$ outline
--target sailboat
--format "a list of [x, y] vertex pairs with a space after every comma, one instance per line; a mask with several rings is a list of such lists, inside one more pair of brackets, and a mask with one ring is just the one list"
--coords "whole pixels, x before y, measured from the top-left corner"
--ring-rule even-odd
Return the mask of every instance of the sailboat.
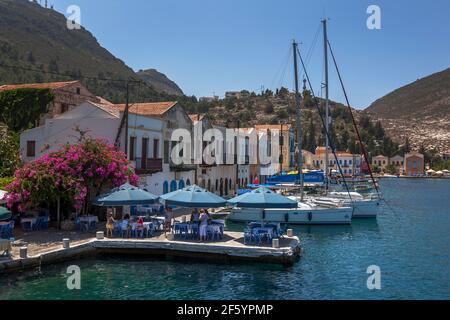
[[[350, 192], [344, 177], [344, 182], [347, 188], [346, 192], [344, 191], [329, 191], [329, 165], [328, 152], [330, 145], [329, 137], [326, 134], [325, 170], [325, 195], [315, 196], [309, 197], [309, 200], [316, 205], [333, 207], [343, 205], [352, 206], [354, 209], [353, 214], [353, 218], [376, 218], [380, 209], [380, 195], [379, 195], [375, 180], [372, 179], [377, 192], [376, 194], [371, 193], [364, 195], [358, 192]], [[327, 21], [326, 19], [321, 22], [323, 23], [325, 68], [325, 110], [326, 114], [325, 122], [326, 130], [328, 133], [329, 127], [329, 91], [328, 68], [328, 48], [329, 44], [327, 36]], [[366, 158], [366, 155], [355, 121], [353, 122], [354, 126], [357, 133], [360, 144]], [[334, 63], [338, 72], [337, 66], [333, 56]], [[339, 76], [342, 85], [342, 80], [339, 73]], [[369, 163], [369, 171], [371, 172]]]
[[316, 224], [320, 225], [327, 224], [350, 224], [353, 216], [353, 207], [345, 205], [343, 200], [341, 204], [336, 204], [333, 206], [326, 206], [315, 203], [309, 199], [305, 199], [304, 192], [304, 180], [302, 154], [299, 150], [302, 150], [302, 133], [300, 121], [301, 110], [300, 109], [300, 98], [298, 80], [297, 54], [298, 54], [297, 44], [294, 40], [293, 44], [294, 58], [294, 70], [295, 82], [296, 104], [297, 116], [296, 120], [297, 126], [297, 166], [297, 170], [299, 181], [300, 191], [300, 195], [294, 195], [287, 197], [298, 202], [298, 207], [291, 209], [270, 209], [248, 208], [241, 208], [237, 207], [233, 208], [227, 218], [230, 220], [242, 222], [257, 221], [264, 217], [265, 221], [277, 222], [293, 224], [305, 224], [309, 225]]

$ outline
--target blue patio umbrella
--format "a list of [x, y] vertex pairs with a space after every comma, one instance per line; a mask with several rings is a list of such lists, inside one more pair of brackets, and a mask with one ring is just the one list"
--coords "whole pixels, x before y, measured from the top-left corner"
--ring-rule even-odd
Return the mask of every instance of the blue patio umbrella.
[[261, 208], [265, 209], [274, 208], [297, 208], [298, 204], [297, 202], [281, 195], [263, 187], [262, 187], [228, 200], [228, 203], [234, 206], [246, 208]]
[[5, 221], [11, 219], [12, 214], [11, 213], [7, 208], [0, 206], [0, 221]]
[[159, 197], [148, 192], [144, 190], [126, 183], [126, 184], [114, 189], [109, 192], [98, 197], [94, 201], [94, 205], [105, 206], [126, 206], [143, 205], [156, 203], [158, 201]]
[[226, 205], [226, 200], [219, 196], [195, 185], [193, 185], [182, 189], [178, 190], [161, 196], [160, 198], [165, 201], [166, 204], [192, 208], [215, 208], [222, 207]]

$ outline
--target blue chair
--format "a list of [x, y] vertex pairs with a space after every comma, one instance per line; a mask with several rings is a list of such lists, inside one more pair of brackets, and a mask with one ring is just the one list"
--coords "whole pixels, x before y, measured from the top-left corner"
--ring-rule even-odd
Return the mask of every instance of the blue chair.
[[251, 229], [250, 228], [246, 228], [244, 231], [244, 244], [251, 244], [253, 243], [255, 239], [254, 234], [253, 234]]
[[32, 227], [33, 231], [37, 231], [40, 230], [41, 226], [41, 221], [42, 221], [41, 217], [38, 217], [36, 220], [35, 224]]
[[29, 221], [25, 222], [22, 222], [22, 229], [25, 231], [33, 231], [33, 227], [31, 222]]
[[113, 230], [112, 233], [113, 237], [120, 237], [121, 235], [121, 226], [119, 222], [115, 222], [113, 226]]

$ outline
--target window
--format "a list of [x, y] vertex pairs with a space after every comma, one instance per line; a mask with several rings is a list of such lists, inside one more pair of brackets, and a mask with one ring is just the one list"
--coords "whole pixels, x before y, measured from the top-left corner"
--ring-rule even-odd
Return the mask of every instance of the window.
[[153, 142], [153, 159], [158, 159], [159, 157], [159, 141], [158, 139], [154, 139]]
[[148, 138], [142, 138], [142, 142], [141, 159], [141, 165], [143, 169], [146, 169], [147, 165], [148, 151]]
[[167, 194], [169, 191], [169, 185], [167, 181], [166, 180], [163, 184], [163, 194]]
[[26, 153], [27, 157], [35, 157], [35, 148], [36, 142], [34, 141], [27, 141], [27, 151]]
[[164, 163], [169, 163], [169, 154], [170, 150], [169, 145], [170, 147], [169, 141], [164, 141]]
[[129, 159], [132, 161], [135, 161], [136, 155], [136, 137], [130, 137], [129, 155]]
[[62, 103], [61, 106], [61, 113], [65, 113], [65, 112], [69, 111], [69, 107], [68, 104], [64, 103]]
[[177, 190], [177, 184], [175, 180], [172, 180], [170, 184], [170, 191], [172, 192]]

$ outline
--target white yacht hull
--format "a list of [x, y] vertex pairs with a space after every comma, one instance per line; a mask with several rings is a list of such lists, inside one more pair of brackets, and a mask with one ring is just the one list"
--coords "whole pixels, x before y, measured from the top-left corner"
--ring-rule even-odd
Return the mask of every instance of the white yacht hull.
[[353, 202], [354, 209], [353, 218], [376, 218], [379, 212], [380, 208], [380, 201], [378, 200], [365, 200], [359, 201], [357, 200]]
[[351, 224], [353, 208], [349, 207], [344, 207], [340, 208], [312, 208], [306, 209], [302, 208], [292, 209], [266, 209], [263, 214], [263, 209], [245, 208], [233, 208], [227, 218], [232, 221], [244, 222], [259, 221], [267, 221], [281, 223], [305, 225], [332, 225]]

